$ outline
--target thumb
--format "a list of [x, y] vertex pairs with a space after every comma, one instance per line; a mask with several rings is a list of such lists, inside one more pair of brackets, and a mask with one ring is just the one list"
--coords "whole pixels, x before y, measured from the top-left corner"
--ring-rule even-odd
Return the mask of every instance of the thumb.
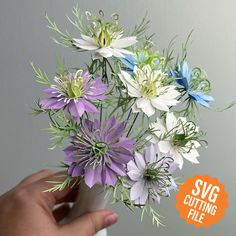
[[62, 235], [76, 235], [79, 231], [81, 236], [92, 236], [99, 231], [112, 225], [116, 223], [118, 218], [118, 215], [110, 210], [99, 210], [101, 211], [90, 212], [92, 213], [87, 213], [78, 218], [77, 218], [70, 223], [63, 226], [62, 229], [64, 234]]

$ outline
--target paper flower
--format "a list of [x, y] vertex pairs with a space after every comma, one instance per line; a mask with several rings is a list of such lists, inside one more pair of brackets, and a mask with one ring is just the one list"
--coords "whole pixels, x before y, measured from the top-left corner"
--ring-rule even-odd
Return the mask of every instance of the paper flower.
[[148, 64], [141, 69], [135, 66], [134, 69], [133, 77], [125, 71], [121, 70], [119, 77], [127, 89], [129, 96], [137, 98], [132, 108], [133, 112], [135, 113], [139, 112], [143, 112], [149, 117], [155, 114], [156, 109], [163, 111], [169, 111], [169, 107], [177, 104], [180, 102], [176, 99], [180, 94], [176, 89], [175, 85], [162, 86], [162, 80], [166, 78], [167, 75], [160, 70], [152, 70]]
[[194, 123], [189, 121], [184, 117], [176, 118], [173, 113], [166, 113], [166, 125], [158, 117], [156, 122], [151, 124], [150, 127], [152, 131], [152, 135], [147, 137], [148, 140], [153, 143], [158, 143], [161, 152], [165, 154], [170, 154], [173, 158], [175, 162], [179, 164], [179, 168], [182, 169], [183, 163], [183, 158], [195, 164], [199, 163], [197, 159], [199, 155], [197, 149], [200, 145], [199, 138], [200, 134], [199, 129]]
[[86, 50], [94, 50], [95, 52], [95, 56], [100, 57], [108, 58], [113, 56], [118, 57], [124, 57], [124, 54], [132, 54], [132, 52], [124, 49], [133, 45], [137, 42], [136, 36], [126, 37], [122, 38], [123, 34], [123, 32], [122, 31], [117, 33], [116, 32], [112, 32], [112, 28], [111, 31], [108, 25], [103, 25], [99, 28], [98, 32], [91, 37], [90, 36], [81, 34], [82, 39], [78, 39], [74, 38], [74, 45], [79, 48]]
[[208, 107], [210, 107], [210, 102], [214, 101], [213, 97], [209, 95], [210, 89], [210, 85], [209, 81], [205, 78], [207, 76], [198, 68], [196, 68], [192, 70], [188, 67], [187, 63], [184, 61], [183, 63], [178, 65], [178, 69], [176, 70], [171, 70], [170, 72], [172, 76], [176, 78], [176, 82], [184, 88], [188, 95], [191, 100], [195, 101], [203, 106]]
[[135, 154], [134, 159], [129, 162], [127, 166], [128, 170], [128, 175], [131, 180], [131, 185], [132, 185], [130, 194], [131, 200], [133, 200], [135, 204], [144, 205], [148, 199], [152, 199], [160, 204], [160, 196], [170, 196], [170, 190], [178, 188], [172, 176], [173, 172], [177, 169], [178, 165], [174, 163], [172, 158], [162, 155], [159, 150], [157, 145], [152, 145], [146, 148], [143, 155], [137, 152]]
[[68, 73], [67, 75], [59, 77], [55, 77], [56, 85], [51, 85], [51, 87], [44, 90], [50, 97], [41, 101], [41, 104], [44, 109], [52, 109], [56, 110], [65, 109], [67, 113], [69, 113], [76, 121], [86, 112], [98, 112], [97, 108], [90, 101], [97, 100], [102, 100], [106, 98], [105, 93], [108, 85], [102, 83], [101, 78], [99, 77], [93, 80], [87, 71], [79, 70], [75, 73]]
[[120, 59], [121, 61], [125, 66], [126, 73], [127, 72], [129, 72], [127, 73], [132, 74], [135, 66], [137, 66], [136, 57], [135, 59], [134, 55], [132, 55], [126, 54], [128, 55], [124, 55], [126, 56]]
[[73, 177], [84, 176], [85, 182], [90, 188], [97, 183], [104, 185], [114, 186], [119, 176], [126, 176], [125, 165], [131, 160], [133, 155], [134, 141], [123, 136], [122, 133], [124, 130], [124, 123], [116, 123], [115, 117], [112, 117], [101, 124], [98, 120], [93, 121], [85, 120], [83, 124], [79, 129], [77, 134], [72, 138], [71, 145], [64, 150], [66, 154], [65, 160], [72, 163], [71, 164], [68, 170], [68, 174]]
[[150, 68], [155, 67], [159, 65], [161, 57], [156, 53], [152, 53], [147, 50], [143, 49], [143, 50], [135, 52], [134, 55], [125, 55], [125, 57], [120, 59], [121, 61], [125, 66], [125, 71], [131, 74], [133, 73], [135, 66], [141, 68], [144, 66], [150, 65], [152, 67]]

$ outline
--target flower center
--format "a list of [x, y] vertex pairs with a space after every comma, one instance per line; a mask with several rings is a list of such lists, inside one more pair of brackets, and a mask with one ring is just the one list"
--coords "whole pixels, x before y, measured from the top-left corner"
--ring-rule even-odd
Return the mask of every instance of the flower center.
[[148, 181], [153, 181], [157, 179], [157, 177], [158, 171], [156, 169], [148, 168], [144, 174], [144, 179]]
[[177, 133], [173, 136], [173, 140], [172, 141], [175, 146], [184, 147], [187, 143], [187, 142], [190, 140], [186, 139], [186, 135], [184, 134], [177, 134]]
[[111, 41], [112, 41], [109, 33], [107, 29], [105, 28], [103, 29], [102, 29], [98, 37], [98, 43], [101, 48], [105, 47], [109, 47], [111, 43]]
[[106, 143], [102, 142], [99, 142], [95, 143], [92, 147], [92, 155], [98, 157], [100, 157], [106, 154], [108, 150], [108, 145]]
[[67, 83], [67, 95], [71, 98], [80, 98], [83, 94], [83, 79], [81, 76], [80, 78], [72, 80], [72, 81]]
[[202, 70], [198, 68], [194, 68], [191, 73], [191, 79], [189, 83], [189, 86], [190, 90], [195, 91], [201, 91], [203, 93], [209, 93], [211, 89], [210, 82], [206, 79], [207, 75]]
[[148, 98], [152, 98], [156, 96], [157, 95], [157, 91], [156, 84], [154, 81], [145, 81], [147, 82], [143, 82], [141, 86], [141, 92], [143, 95], [143, 97]]

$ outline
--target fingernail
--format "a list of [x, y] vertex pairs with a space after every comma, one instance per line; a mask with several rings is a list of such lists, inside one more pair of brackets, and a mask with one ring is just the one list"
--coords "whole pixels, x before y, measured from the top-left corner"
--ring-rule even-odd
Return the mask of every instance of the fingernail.
[[113, 213], [105, 217], [104, 221], [105, 225], [105, 227], [108, 227], [116, 223], [118, 219], [118, 215], [115, 213]]

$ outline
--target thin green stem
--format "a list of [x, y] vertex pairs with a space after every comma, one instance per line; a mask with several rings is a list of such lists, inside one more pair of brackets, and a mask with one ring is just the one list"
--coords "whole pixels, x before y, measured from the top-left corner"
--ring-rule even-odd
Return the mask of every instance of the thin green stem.
[[[104, 57], [101, 63], [102, 71], [102, 80], [108, 84], [108, 80], [106, 64], [107, 59], [105, 58]], [[102, 118], [103, 108], [102, 102], [101, 101], [100, 110], [100, 123], [102, 122]]]
[[132, 109], [130, 109], [130, 111], [128, 115], [126, 120], [125, 127], [126, 129], [127, 123], [128, 122], [132, 112]]
[[111, 64], [107, 58], [106, 61], [110, 69], [113, 74], [115, 73], [111, 65]]
[[136, 121], [138, 117], [139, 113], [137, 113], [131, 126], [127, 134], [127, 138], [128, 137]]

